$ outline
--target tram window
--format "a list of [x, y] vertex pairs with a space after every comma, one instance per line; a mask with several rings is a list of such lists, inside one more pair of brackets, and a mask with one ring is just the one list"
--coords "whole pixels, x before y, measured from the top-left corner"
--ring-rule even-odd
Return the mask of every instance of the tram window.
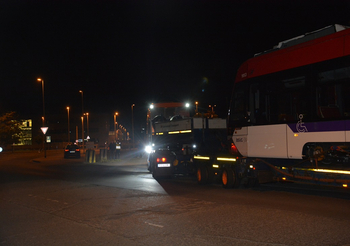
[[347, 78], [350, 78], [350, 67], [343, 67], [345, 68], [340, 68], [332, 70], [321, 72], [318, 75], [318, 82], [322, 84], [329, 82], [331, 82]]
[[269, 123], [267, 119], [267, 111], [266, 90], [263, 85], [264, 84], [260, 84], [256, 83], [257, 84], [252, 84], [250, 88], [250, 97], [249, 95], [250, 101], [249, 100], [250, 108], [249, 110], [250, 114], [250, 120], [252, 124], [257, 124], [259, 125]]
[[292, 114], [293, 120], [297, 120], [299, 119], [299, 115], [301, 114], [304, 116], [304, 120], [308, 120], [308, 119], [310, 116], [309, 110], [310, 106], [310, 97], [307, 90], [304, 89], [306, 88], [301, 88], [303, 89], [291, 92], [292, 112]]
[[308, 115], [309, 104], [310, 99], [308, 94], [308, 90], [306, 90], [306, 80], [305, 76], [300, 76], [298, 77], [285, 79], [272, 82], [265, 86], [266, 90], [266, 94], [267, 102], [266, 106], [268, 109], [268, 114], [267, 118], [270, 123], [278, 123], [293, 122], [298, 120], [298, 114]]
[[350, 99], [349, 95], [350, 89], [350, 84], [348, 83], [342, 85], [343, 87], [341, 88], [342, 94], [341, 92], [342, 97], [343, 105], [342, 103], [343, 109], [343, 116], [347, 118], [350, 118]]
[[248, 97], [247, 87], [237, 87], [234, 91], [234, 97], [233, 95], [234, 100], [232, 106], [231, 116], [231, 120], [237, 122], [241, 122], [238, 124], [243, 124], [247, 123], [247, 119], [248, 105], [247, 101]]
[[337, 101], [337, 94], [336, 85], [326, 85], [318, 88], [317, 92], [318, 104], [318, 115], [321, 119], [340, 118], [341, 116], [340, 109], [339, 105]]
[[[335, 119], [345, 117], [349, 117], [350, 111], [349, 107], [350, 101], [348, 94], [350, 88], [349, 84], [350, 74], [350, 67], [341, 67], [343, 68], [332, 69], [334, 70], [323, 71], [318, 73], [317, 103], [318, 109], [318, 117], [321, 119]], [[342, 63], [336, 63], [339, 65]]]

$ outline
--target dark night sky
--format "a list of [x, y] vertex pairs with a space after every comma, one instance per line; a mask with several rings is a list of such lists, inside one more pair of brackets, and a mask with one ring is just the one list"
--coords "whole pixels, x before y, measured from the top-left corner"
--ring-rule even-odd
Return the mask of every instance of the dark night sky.
[[[120, 112], [120, 120], [130, 124], [131, 106], [134, 102], [136, 118], [145, 119], [145, 110], [150, 102], [179, 100], [199, 101], [204, 106], [210, 103], [217, 104], [218, 112], [226, 112], [236, 72], [240, 64], [257, 53], [271, 48], [279, 42], [335, 23], [349, 25], [350, 1], [270, 1], [233, 0], [191, 1], [169, 0], [137, 1], [130, 0], [118, 1], [84, 1], [70, 0], [28, 1], [11, 0], [0, 2], [0, 78], [1, 82], [0, 97], [0, 112], [15, 111], [21, 114], [42, 115], [42, 101], [41, 84], [35, 81], [38, 76], [45, 80], [45, 98], [47, 114], [64, 113], [67, 105], [77, 112], [81, 112], [81, 95], [78, 90], [84, 90], [84, 109], [92, 115], [96, 112]], [[208, 83], [202, 93], [203, 77], [208, 77]]]

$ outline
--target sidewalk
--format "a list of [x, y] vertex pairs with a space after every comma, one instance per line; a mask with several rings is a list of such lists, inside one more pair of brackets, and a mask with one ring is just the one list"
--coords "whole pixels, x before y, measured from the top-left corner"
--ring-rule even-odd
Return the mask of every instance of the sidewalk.
[[[122, 150], [121, 154], [119, 159], [112, 159], [108, 158], [107, 160], [101, 160], [100, 151], [99, 149], [95, 151], [96, 159], [96, 163], [89, 163], [86, 159], [86, 150], [82, 153], [80, 159], [68, 159], [73, 160], [79, 163], [91, 164], [104, 165], [109, 165], [113, 166], [118, 165], [138, 165], [147, 164], [147, 154], [143, 153], [142, 157], [137, 156], [137, 150]], [[0, 160], [4, 162], [10, 161], [21, 156], [31, 162], [38, 163], [59, 163], [65, 160], [64, 157], [64, 151], [60, 149], [56, 150], [47, 150], [46, 159], [43, 152], [33, 151], [9, 152], [1, 153]]]
[[[101, 150], [97, 150], [96, 152], [95, 150], [96, 158], [96, 162], [90, 164], [109, 165], [113, 166], [120, 165], [126, 165], [124, 164], [132, 165], [136, 165], [147, 164], [147, 155], [144, 153], [141, 158], [138, 155], [138, 151], [136, 150], [122, 150], [120, 154], [120, 158], [118, 159], [112, 159], [108, 156], [107, 160], [101, 160], [100, 151]], [[84, 163], [89, 163], [86, 159], [85, 151], [84, 155], [83, 153], [81, 158], [84, 158]]]

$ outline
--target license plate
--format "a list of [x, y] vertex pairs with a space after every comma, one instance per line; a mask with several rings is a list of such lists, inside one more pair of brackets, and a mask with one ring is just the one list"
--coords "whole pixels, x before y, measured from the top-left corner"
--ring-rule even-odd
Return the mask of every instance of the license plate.
[[159, 166], [157, 167], [169, 167], [172, 165], [169, 163], [162, 163], [157, 165]]
[[75, 151], [70, 151], [70, 153], [75, 153]]

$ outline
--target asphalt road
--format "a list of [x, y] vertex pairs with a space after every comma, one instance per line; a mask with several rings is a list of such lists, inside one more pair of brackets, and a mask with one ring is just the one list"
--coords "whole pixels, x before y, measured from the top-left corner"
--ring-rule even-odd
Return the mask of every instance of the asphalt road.
[[145, 158], [135, 158], [134, 153], [126, 152], [122, 154], [122, 159], [100, 163], [86, 163], [81, 159], [63, 159], [63, 151], [49, 151], [45, 159], [42, 153], [33, 152], [21, 153], [0, 153], [0, 245], [191, 245], [350, 245], [350, 200], [348, 191], [307, 186], [268, 184], [258, 188], [225, 190], [218, 184], [199, 186], [192, 177], [176, 177], [157, 182], [147, 171]]

